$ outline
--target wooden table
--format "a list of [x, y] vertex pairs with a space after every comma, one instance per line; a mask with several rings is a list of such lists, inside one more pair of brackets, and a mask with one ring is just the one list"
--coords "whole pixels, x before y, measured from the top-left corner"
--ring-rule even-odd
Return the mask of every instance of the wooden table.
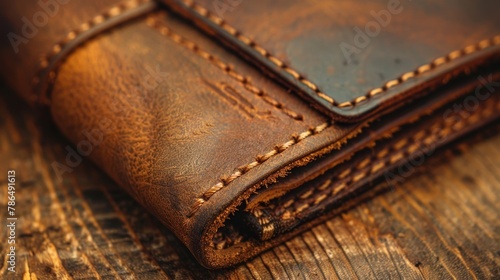
[[[0, 101], [0, 180], [1, 184], [0, 207], [1, 230], [0, 235], [0, 275], [7, 279], [103, 278], [112, 279], [215, 278], [306, 279], [310, 278], [345, 279], [422, 279], [486, 279], [500, 277], [500, 134], [497, 127], [492, 128], [496, 132], [485, 138], [468, 140], [434, 156], [425, 163], [426, 168], [420, 169], [403, 183], [389, 188], [383, 194], [340, 215], [237, 267], [216, 271], [207, 270], [200, 266], [175, 236], [117, 186], [87, 159], [59, 181], [51, 165], [54, 161], [64, 162], [68, 143], [52, 124], [42, 124], [23, 104], [11, 97], [1, 96]], [[10, 168], [16, 171], [16, 258], [16, 274], [7, 271], [6, 256], [8, 252], [7, 233], [3, 226], [7, 218], [7, 172]]]

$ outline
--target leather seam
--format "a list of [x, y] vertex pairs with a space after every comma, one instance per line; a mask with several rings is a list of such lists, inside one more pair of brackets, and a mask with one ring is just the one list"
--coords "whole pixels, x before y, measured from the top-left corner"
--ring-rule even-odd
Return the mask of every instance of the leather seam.
[[500, 45], [500, 35], [487, 39], [465, 47], [462, 49], [453, 51], [444, 56], [438, 57], [431, 62], [420, 66], [414, 70], [404, 73], [397, 78], [389, 81], [377, 88], [372, 89], [363, 95], [354, 98], [350, 101], [340, 103], [325, 93], [321, 91], [317, 85], [304, 77], [281, 60], [259, 45], [253, 40], [245, 36], [238, 30], [227, 23], [219, 17], [213, 14], [205, 8], [196, 3], [192, 0], [181, 0], [187, 7], [201, 16], [209, 20], [223, 29], [241, 42], [253, 49], [268, 61], [269, 61], [285, 71], [298, 81], [315, 92], [317, 96], [326, 101], [333, 106], [339, 108], [351, 108], [380, 94], [386, 92], [390, 89], [420, 75], [459, 58], [466, 56], [492, 46]]
[[[78, 35], [89, 30], [94, 26], [98, 25], [112, 18], [119, 16], [125, 12], [133, 9], [144, 3], [148, 3], [152, 0], [132, 0], [120, 3], [110, 8], [106, 11], [96, 16], [90, 20], [81, 24], [79, 27], [67, 33], [65, 38], [53, 45], [50, 52], [41, 57], [38, 66], [37, 74], [32, 78], [32, 85], [35, 90], [42, 80], [41, 74], [50, 67], [50, 61], [64, 49], [62, 48], [76, 39]], [[49, 71], [47, 79], [54, 80], [56, 76], [56, 70]], [[36, 99], [40, 100], [42, 93], [38, 93], [34, 90]]]
[[282, 103], [271, 97], [263, 90], [253, 85], [249, 78], [240, 74], [234, 70], [232, 66], [223, 62], [218, 58], [212, 54], [202, 49], [195, 43], [188, 40], [172, 31], [171, 29], [160, 22], [152, 16], [149, 16], [146, 21], [146, 24], [151, 27], [162, 35], [169, 38], [176, 43], [192, 51], [200, 57], [205, 59], [215, 66], [221, 69], [226, 74], [240, 83], [246, 90], [262, 99], [262, 100], [276, 109], [283, 112], [286, 115], [296, 121], [303, 121], [304, 118], [302, 114], [297, 113], [287, 107]]
[[[500, 110], [500, 102], [495, 105], [483, 110], [480, 114], [448, 124], [444, 121], [437, 125], [432, 126], [423, 133], [418, 133], [413, 136], [402, 139], [390, 147], [385, 148], [369, 159], [365, 159], [354, 167], [339, 174], [332, 179], [329, 179], [330, 183], [339, 180], [344, 180], [341, 184], [332, 188], [331, 194], [335, 195], [346, 188], [349, 183], [355, 183], [361, 180], [368, 175], [372, 174], [383, 168], [395, 163], [415, 152], [424, 148], [426, 143], [435, 143], [432, 138], [437, 136], [432, 132], [439, 130], [438, 139], [443, 139], [451, 133], [459, 130], [465, 126], [473, 124], [480, 120], [493, 115], [495, 108]], [[294, 210], [291, 214], [292, 216], [297, 214], [312, 206], [310, 201], [309, 203], [304, 202], [305, 208], [301, 204], [297, 205], [293, 205], [294, 199], [290, 199], [282, 205], [289, 204], [285, 208], [285, 212], [291, 208]], [[318, 192], [327, 188], [322, 185], [310, 190], [298, 197], [303, 200], [311, 196], [315, 196]], [[319, 201], [317, 197], [312, 203], [315, 205], [319, 204], [323, 199]], [[267, 220], [260, 217], [259, 221], [265, 222]], [[418, 144], [414, 143], [419, 140]]]
[[257, 155], [254, 161], [248, 164], [236, 168], [236, 170], [229, 176], [220, 178], [219, 182], [214, 185], [200, 196], [196, 200], [192, 205], [187, 217], [192, 217], [200, 208], [207, 201], [216, 193], [223, 189], [236, 179], [275, 156], [283, 152], [296, 144], [309, 137], [320, 133], [332, 125], [328, 121], [317, 126], [309, 128], [309, 129], [299, 134], [293, 134], [290, 140], [280, 145], [276, 145], [272, 150], [262, 155]]
[[[431, 142], [427, 146], [437, 142], [431, 138], [443, 139], [453, 132], [458, 131], [466, 125], [470, 125], [493, 115], [495, 109], [500, 109], [500, 102], [494, 106], [490, 106], [478, 114], [470, 117], [449, 123], [443, 121], [434, 125], [426, 130], [422, 130], [413, 136], [402, 139], [391, 146], [383, 149], [374, 156], [368, 159], [363, 160], [355, 166], [342, 172], [334, 177], [326, 180], [325, 183], [315, 187], [297, 196], [302, 201], [294, 205], [298, 198], [290, 199], [283, 203], [283, 213], [279, 216], [284, 220], [295, 217], [305, 210], [311, 207], [319, 204], [329, 196], [334, 196], [346, 188], [350, 184], [355, 183], [385, 167], [390, 165], [394, 165], [402, 159], [420, 150], [423, 150], [427, 142]], [[262, 229], [262, 240], [267, 240], [273, 237], [275, 226], [273, 221], [259, 208], [252, 209], [252, 214], [256, 219]], [[339, 186], [331, 186], [331, 182], [343, 181]], [[313, 201], [304, 201], [311, 196], [316, 197]], [[320, 192], [331, 187], [331, 191], [324, 193]], [[435, 130], [439, 131], [438, 136], [433, 133]], [[419, 140], [418, 144], [414, 143]]]

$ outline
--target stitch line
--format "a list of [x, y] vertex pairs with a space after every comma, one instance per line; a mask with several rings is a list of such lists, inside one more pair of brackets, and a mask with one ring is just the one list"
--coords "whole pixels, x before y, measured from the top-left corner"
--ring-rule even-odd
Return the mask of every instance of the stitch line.
[[[474, 115], [467, 118], [447, 124], [444, 120], [441, 124], [435, 125], [426, 130], [421, 130], [425, 135], [416, 137], [416, 135], [402, 139], [389, 148], [383, 149], [394, 152], [391, 154], [387, 153], [379, 154], [369, 159], [368, 164], [363, 161], [351, 169], [359, 171], [350, 175], [349, 179], [344, 180], [339, 186], [335, 186], [332, 191], [332, 195], [335, 195], [347, 187], [347, 182], [350, 183], [358, 181], [368, 175], [376, 172], [385, 167], [398, 161], [419, 149], [414, 142], [420, 140], [420, 149], [425, 145], [432, 145], [425, 141], [431, 137], [435, 137], [432, 131], [438, 130], [441, 139], [453, 132], [460, 130], [463, 126], [473, 124], [480, 120], [480, 116], [484, 118], [493, 114], [493, 108], [500, 109], [500, 103], [486, 108], [478, 115]], [[296, 199], [287, 200], [283, 205], [281, 217], [286, 214], [286, 216], [295, 215], [314, 205], [318, 204], [326, 198], [322, 194], [311, 202], [295, 204]], [[318, 187], [311, 189], [300, 195], [297, 196], [303, 200], [315, 195], [326, 189], [325, 184], [323, 184]], [[339, 173], [334, 179], [328, 179], [330, 183], [342, 179]], [[259, 221], [264, 218], [260, 217]], [[404, 145], [401, 144], [404, 141]], [[369, 168], [363, 168], [367, 166]]]
[[[132, 0], [115, 5], [101, 14], [96, 16], [90, 20], [81, 24], [78, 28], [67, 33], [66, 37], [52, 46], [51, 51], [44, 56], [41, 57], [38, 66], [37, 74], [32, 78], [32, 85], [35, 98], [40, 101], [44, 92], [37, 92], [37, 88], [42, 80], [42, 73], [50, 67], [50, 61], [62, 51], [64, 46], [70, 43], [78, 37], [78, 35], [88, 30], [94, 26], [100, 24], [109, 19], [120, 15], [127, 11], [135, 8], [141, 4], [150, 2], [152, 0]], [[48, 74], [49, 83], [54, 82], [56, 75], [56, 70], [51, 70]]]
[[253, 49], [269, 61], [285, 71], [304, 85], [314, 91], [317, 96], [326, 101], [333, 106], [339, 108], [351, 108], [380, 94], [386, 92], [390, 89], [420, 75], [452, 61], [490, 47], [500, 45], [500, 35], [487, 39], [485, 39], [475, 44], [467, 46], [460, 50], [455, 50], [444, 56], [435, 59], [431, 62], [423, 65], [412, 71], [407, 72], [377, 88], [372, 89], [363, 95], [354, 98], [350, 101], [340, 103], [325, 93], [320, 90], [318, 86], [293, 69], [282, 61], [260, 46], [253, 40], [245, 36], [239, 31], [217, 16], [213, 14], [192, 0], [182, 0], [183, 4], [201, 16], [211, 21], [220, 27], [240, 41]]
[[[417, 137], [413, 136], [402, 139], [388, 149], [383, 149], [388, 151], [379, 156], [380, 153], [376, 156], [362, 161], [352, 168], [339, 174], [333, 179], [329, 179], [323, 184], [298, 195], [302, 202], [294, 205], [295, 199], [291, 199], [284, 203], [282, 209], [283, 213], [280, 215], [282, 219], [289, 219], [309, 208], [319, 204], [328, 197], [328, 193], [320, 193], [330, 186], [332, 181], [336, 181], [345, 177], [349, 174], [351, 169], [359, 171], [353, 174], [346, 180], [339, 185], [334, 187], [331, 192], [331, 196], [335, 195], [346, 188], [348, 183], [354, 183], [390, 164], [393, 164], [405, 157], [409, 157], [416, 149], [412, 149], [412, 147], [419, 144], [412, 144]], [[435, 125], [428, 129], [420, 131], [425, 135], [417, 138], [424, 139], [419, 143], [429, 145], [426, 140], [430, 137], [434, 137], [434, 129], [439, 129], [439, 137], [445, 137], [451, 133], [460, 129], [466, 124], [472, 124], [479, 121], [479, 116], [475, 115], [468, 118], [453, 122], [450, 125], [445, 122]], [[273, 236], [275, 227], [273, 222], [259, 209], [254, 209], [252, 213], [262, 228], [262, 239], [267, 240]], [[485, 118], [493, 113], [492, 108], [487, 108], [479, 114]], [[304, 200], [310, 197], [321, 194], [309, 202]], [[387, 156], [389, 151], [396, 154], [390, 157]], [[500, 102], [495, 106], [500, 109]], [[375, 162], [374, 165], [370, 167], [369, 164]]]
[[246, 165], [238, 167], [229, 177], [221, 176], [220, 181], [213, 186], [199, 197], [196, 200], [192, 205], [188, 217], [192, 217], [200, 208], [207, 201], [216, 193], [227, 186], [233, 181], [249, 171], [263, 163], [275, 155], [279, 154], [310, 136], [319, 134], [331, 125], [328, 121], [315, 127], [312, 127], [305, 131], [299, 134], [293, 134], [290, 140], [280, 145], [276, 145], [272, 150], [263, 155], [257, 155], [254, 161]]
[[257, 96], [267, 103], [288, 116], [297, 121], [301, 121], [304, 119], [303, 115], [295, 112], [289, 108], [285, 107], [283, 103], [279, 102], [271, 97], [263, 90], [253, 85], [249, 78], [238, 73], [234, 70], [232, 66], [223, 62], [218, 58], [202, 49], [196, 44], [175, 33], [169, 28], [160, 22], [152, 16], [149, 16], [146, 21], [147, 25], [153, 28], [164, 36], [169, 38], [173, 41], [190, 50], [199, 56], [207, 60], [222, 70], [231, 77], [236, 80], [248, 91]]
[[[346, 188], [349, 183], [353, 183], [360, 180], [366, 176], [372, 174], [385, 167], [398, 161], [404, 157], [408, 157], [419, 148], [413, 148], [419, 144], [414, 141], [420, 140], [420, 149], [426, 145], [430, 145], [433, 143], [427, 143], [426, 139], [437, 137], [433, 133], [436, 129], [439, 131], [438, 137], [443, 138], [455, 131], [457, 131], [467, 124], [470, 125], [479, 121], [481, 117], [485, 118], [491, 116], [495, 108], [500, 110], [500, 103], [495, 104], [485, 108], [479, 113], [463, 119], [449, 123], [445, 121], [435, 124], [429, 128], [419, 132], [423, 136], [415, 136], [404, 138], [385, 150], [394, 152], [391, 157], [389, 153], [378, 154], [370, 158], [367, 165], [364, 160], [352, 169], [358, 171], [357, 173], [350, 175], [350, 178], [346, 180], [339, 185], [332, 188], [331, 195], [335, 195]], [[303, 201], [296, 203], [296, 199], [290, 199], [285, 202], [274, 211], [282, 212], [280, 215], [281, 219], [286, 220], [291, 218], [311, 207], [318, 205], [328, 197], [328, 193], [321, 193], [331, 186], [332, 181], [337, 181], [341, 174], [339, 174], [334, 178], [328, 179], [322, 184], [297, 196]], [[275, 229], [274, 223], [258, 208], [258, 212], [251, 211], [263, 229]], [[274, 231], [268, 232], [263, 231], [261, 239], [266, 240], [273, 237]], [[311, 196], [318, 196], [310, 201], [304, 201]], [[376, 162], [370, 168], [363, 168], [373, 162]]]

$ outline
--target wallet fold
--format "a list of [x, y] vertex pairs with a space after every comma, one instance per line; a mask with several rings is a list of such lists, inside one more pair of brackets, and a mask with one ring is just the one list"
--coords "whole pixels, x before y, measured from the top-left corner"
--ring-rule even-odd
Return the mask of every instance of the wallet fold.
[[[9, 67], [2, 70], [2, 79], [29, 102], [45, 106], [62, 132], [74, 145], [79, 157], [91, 159], [173, 232], [207, 268], [220, 268], [240, 263], [275, 245], [376, 194], [381, 182], [395, 186], [412, 174], [438, 148], [499, 118], [500, 110], [500, 34], [500, 20], [495, 14], [493, 0], [472, 4], [464, 0], [433, 3], [365, 0], [355, 4], [350, 1], [233, 1], [222, 8], [206, 0], [120, 1], [47, 1], [53, 5], [46, 9], [27, 0], [2, 4], [1, 15], [6, 33], [21, 36], [27, 40], [4, 42], [2, 57]], [[64, 172], [71, 172], [79, 166], [69, 156], [54, 165], [53, 175], [64, 179]], [[31, 24], [39, 30], [29, 39], [23, 34], [33, 16], [40, 11], [48, 13], [46, 25]], [[364, 37], [366, 45], [357, 44]]]

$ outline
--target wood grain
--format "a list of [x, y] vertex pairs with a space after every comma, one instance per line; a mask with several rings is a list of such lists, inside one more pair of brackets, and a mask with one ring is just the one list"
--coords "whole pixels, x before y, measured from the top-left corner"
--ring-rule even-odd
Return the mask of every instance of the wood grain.
[[[20, 102], [3, 95], [0, 99], [0, 181], [2, 185], [0, 199], [0, 217], [2, 224], [0, 235], [0, 275], [6, 279], [188, 279], [193, 278], [270, 279], [493, 279], [500, 276], [500, 137], [496, 132], [489, 136], [462, 142], [426, 160], [425, 165], [400, 185], [387, 187], [384, 193], [260, 255], [247, 263], [225, 270], [211, 271], [199, 266], [187, 249], [163, 226], [117, 186], [87, 159], [59, 180], [51, 166], [53, 161], [64, 162], [66, 141], [53, 126], [38, 118]], [[5, 229], [7, 172], [14, 168], [17, 176], [16, 210], [18, 217], [16, 274], [8, 272], [6, 262], [7, 238]]]

